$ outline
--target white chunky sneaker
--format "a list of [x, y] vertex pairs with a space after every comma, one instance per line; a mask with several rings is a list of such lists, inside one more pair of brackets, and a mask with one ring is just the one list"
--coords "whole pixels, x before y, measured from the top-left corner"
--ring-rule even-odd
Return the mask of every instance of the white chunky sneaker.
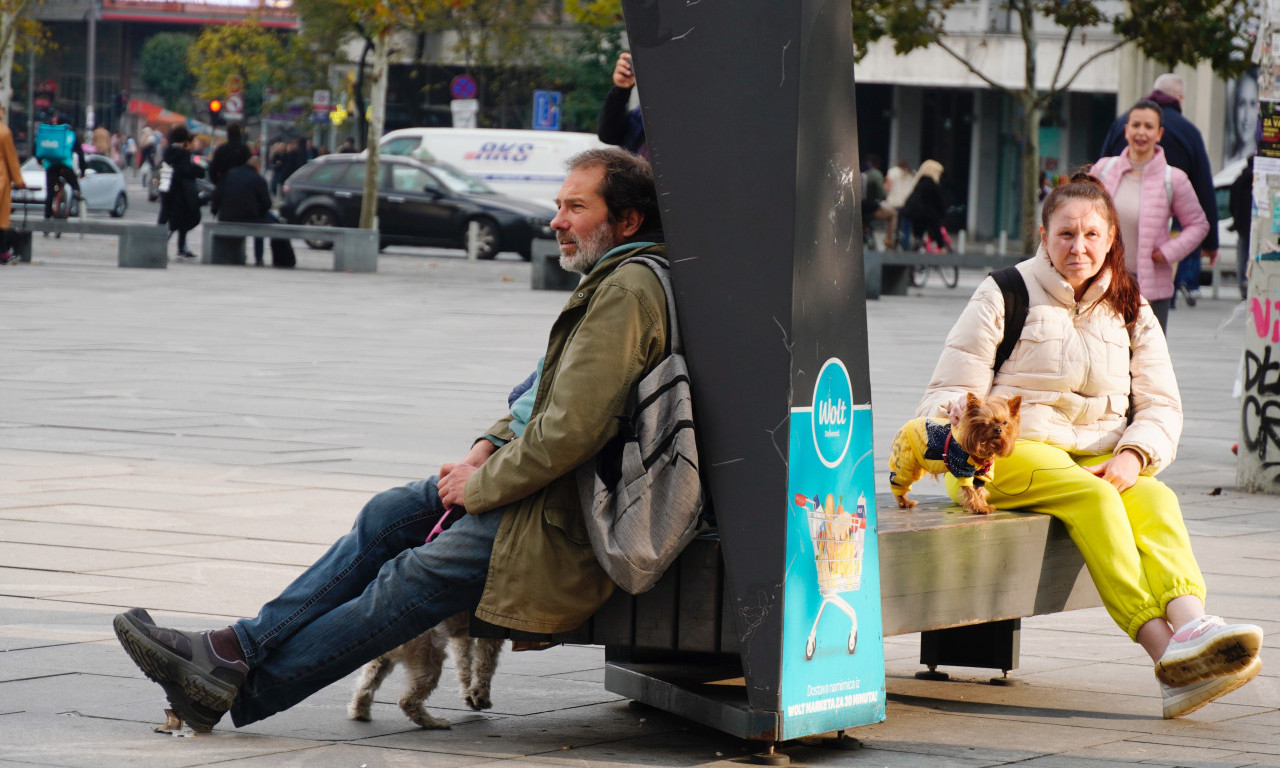
[[1250, 681], [1259, 674], [1262, 666], [1261, 658], [1255, 656], [1250, 663], [1238, 672], [1179, 687], [1171, 687], [1161, 683], [1161, 689], [1163, 704], [1163, 718], [1168, 719], [1177, 718], [1195, 711], [1215, 700], [1237, 689]]
[[1237, 673], [1246, 668], [1257, 656], [1263, 640], [1263, 632], [1258, 626], [1247, 624], [1227, 624], [1218, 616], [1204, 616], [1187, 624], [1175, 633], [1166, 651], [1156, 665], [1155, 674], [1162, 684], [1175, 688], [1184, 687], [1202, 681]]

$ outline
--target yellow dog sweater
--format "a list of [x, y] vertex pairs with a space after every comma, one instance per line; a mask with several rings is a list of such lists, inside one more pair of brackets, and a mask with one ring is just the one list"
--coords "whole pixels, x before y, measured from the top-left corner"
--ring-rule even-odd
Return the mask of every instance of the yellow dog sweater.
[[925, 473], [936, 474], [948, 472], [957, 478], [961, 486], [981, 487], [992, 479], [992, 462], [976, 463], [953, 437], [950, 422], [921, 417], [907, 422], [895, 436], [889, 460], [891, 490], [895, 496], [904, 496]]

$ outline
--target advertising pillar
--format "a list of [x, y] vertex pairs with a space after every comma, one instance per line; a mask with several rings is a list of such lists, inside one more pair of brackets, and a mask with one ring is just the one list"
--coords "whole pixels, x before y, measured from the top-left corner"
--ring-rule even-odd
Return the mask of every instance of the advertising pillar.
[[1243, 490], [1280, 494], [1280, 1], [1268, 0], [1262, 19], [1262, 27], [1255, 50], [1255, 59], [1259, 64], [1260, 109], [1257, 150], [1254, 160], [1253, 199], [1254, 215], [1252, 219], [1247, 307], [1249, 311], [1245, 323], [1241, 428], [1237, 466], [1237, 486]]
[[884, 677], [874, 498], [870, 401], [850, 13], [848, 0], [801, 0], [790, 2], [689, 3], [684, 0], [624, 0], [624, 10], [673, 267], [675, 289], [691, 370], [701, 449], [719, 527], [732, 618], [741, 654], [746, 703], [753, 712], [776, 714], [775, 739], [787, 739], [879, 721], [884, 718]]

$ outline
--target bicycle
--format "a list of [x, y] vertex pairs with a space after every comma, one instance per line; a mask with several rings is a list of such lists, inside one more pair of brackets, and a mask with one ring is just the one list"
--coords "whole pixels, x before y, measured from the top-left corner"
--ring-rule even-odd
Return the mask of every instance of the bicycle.
[[[922, 287], [926, 284], [930, 268], [936, 270], [945, 287], [954, 288], [958, 286], [958, 267], [954, 265], [934, 264], [930, 265], [916, 265], [911, 268], [909, 279], [911, 287]], [[927, 232], [922, 238], [923, 246], [925, 253], [930, 254], [953, 253], [952, 241], [945, 227], [940, 227], [940, 233], [942, 237], [942, 243], [934, 243]]]
[[[53, 181], [53, 185], [49, 192], [52, 196], [51, 212], [54, 219], [68, 220], [72, 214], [73, 208], [78, 217], [83, 219], [83, 206], [77, 204], [83, 201], [63, 176], [57, 174]], [[55, 232], [55, 238], [60, 238], [62, 232]]]

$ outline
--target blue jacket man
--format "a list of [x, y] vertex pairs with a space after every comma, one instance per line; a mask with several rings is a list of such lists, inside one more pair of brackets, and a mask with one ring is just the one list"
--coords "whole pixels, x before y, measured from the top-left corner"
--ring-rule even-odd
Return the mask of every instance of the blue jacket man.
[[[1219, 244], [1217, 207], [1213, 183], [1213, 175], [1201, 133], [1182, 113], [1181, 106], [1185, 92], [1185, 84], [1181, 77], [1173, 74], [1162, 74], [1154, 82], [1152, 92], [1145, 97], [1158, 103], [1162, 106], [1164, 134], [1159, 143], [1169, 164], [1184, 171], [1189, 178], [1210, 225], [1209, 232], [1199, 246], [1212, 263], [1216, 261]], [[1184, 292], [1188, 305], [1194, 306], [1199, 284], [1201, 259], [1194, 252], [1179, 263], [1175, 279], [1175, 288]], [[1127, 111], [1114, 121], [1104, 141], [1099, 157], [1119, 156], [1127, 145], [1124, 134], [1124, 128], [1127, 118]], [[1172, 298], [1176, 302], [1177, 294]]]

